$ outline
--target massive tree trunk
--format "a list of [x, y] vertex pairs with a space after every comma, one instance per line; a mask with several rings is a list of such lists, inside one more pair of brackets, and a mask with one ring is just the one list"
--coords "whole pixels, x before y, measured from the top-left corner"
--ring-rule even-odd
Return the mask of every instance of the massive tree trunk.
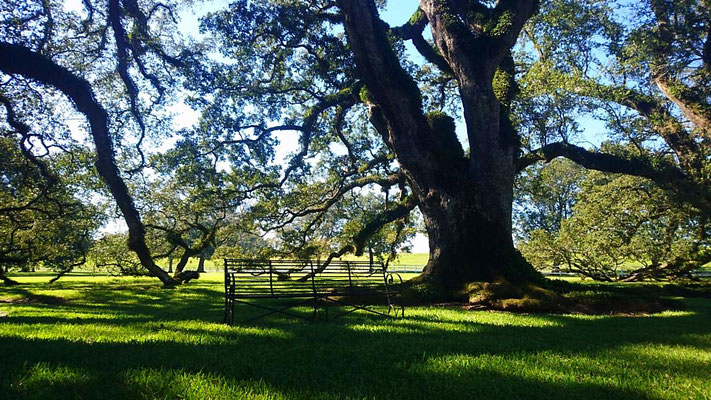
[[[469, 193], [455, 192], [446, 192], [440, 188], [430, 190], [420, 207], [428, 234], [430, 250], [430, 257], [423, 276], [437, 280], [453, 288], [463, 283], [474, 281], [492, 281], [498, 277], [519, 280], [529, 274], [517, 269], [527, 268], [523, 265], [515, 265], [519, 260], [513, 245], [511, 234], [510, 204], [501, 204], [497, 210], [489, 208], [488, 201], [475, 194], [481, 191], [481, 186], [472, 185], [466, 188]], [[513, 190], [504, 183], [497, 189], [501, 192], [509, 192]]]
[[534, 278], [536, 274], [520, 256], [514, 247], [512, 236], [512, 208], [516, 145], [498, 140], [500, 136], [496, 126], [489, 128], [489, 137], [496, 139], [488, 145], [489, 152], [472, 150], [472, 158], [464, 163], [458, 160], [441, 160], [431, 180], [411, 172], [407, 174], [410, 178], [410, 184], [418, 198], [428, 235], [430, 248], [430, 258], [422, 277], [431, 278], [452, 288], [471, 281], [491, 281], [501, 277], [511, 280], [520, 281]]
[[139, 214], [115, 163], [113, 145], [108, 129], [108, 116], [106, 110], [96, 101], [89, 82], [79, 77], [41, 54], [19, 45], [0, 42], [0, 70], [8, 74], [17, 74], [55, 88], [71, 99], [77, 109], [86, 116], [90, 126], [90, 131], [96, 147], [97, 159], [95, 165], [99, 174], [108, 187], [123, 215], [129, 230], [129, 248], [135, 252], [143, 266], [166, 285], [172, 285], [178, 283], [161, 268], [155, 264], [145, 240], [145, 230]]
[[438, 51], [438, 65], [447, 65], [459, 84], [471, 154], [466, 156], [456, 136], [453, 119], [441, 113], [424, 114], [420, 91], [414, 81], [402, 68], [387, 39], [386, 25], [379, 19], [373, 0], [339, 0], [339, 5], [344, 12], [346, 32], [362, 79], [366, 88], [371, 121], [395, 154], [418, 202], [425, 221], [430, 244], [430, 258], [421, 279], [435, 281], [454, 291], [470, 281], [491, 281], [501, 277], [519, 282], [540, 277], [514, 248], [511, 233], [511, 217], [514, 181], [519, 145], [501, 98], [509, 95], [511, 87], [495, 94], [493, 83], [495, 74], [504, 86], [510, 85], [513, 79], [510, 50], [523, 23], [533, 11], [534, 1], [507, 2], [503, 9], [492, 10], [492, 17], [511, 16], [509, 32], [499, 38], [476, 38], [445, 2], [422, 0], [420, 6], [431, 26]]

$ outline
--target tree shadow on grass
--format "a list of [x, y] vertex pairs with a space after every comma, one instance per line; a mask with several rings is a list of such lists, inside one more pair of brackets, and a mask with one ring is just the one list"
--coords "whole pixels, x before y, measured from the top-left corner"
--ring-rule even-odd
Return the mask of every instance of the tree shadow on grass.
[[[657, 398], [658, 392], [633, 387], [634, 379], [620, 381], [619, 377], [674, 374], [683, 382], [708, 382], [711, 367], [705, 361], [672, 352], [664, 357], [634, 351], [635, 346], [676, 349], [683, 348], [710, 350], [709, 327], [711, 307], [705, 299], [689, 301], [691, 312], [633, 318], [621, 317], [581, 317], [561, 315], [516, 316], [510, 324], [502, 324], [497, 313], [472, 314], [466, 311], [444, 314], [428, 309], [413, 309], [405, 319], [391, 319], [354, 314], [335, 321], [311, 323], [274, 316], [254, 325], [229, 328], [216, 324], [222, 316], [222, 293], [209, 287], [198, 286], [181, 291], [103, 290], [85, 292], [75, 304], [42, 306], [57, 312], [52, 315], [18, 315], [0, 319], [0, 326], [50, 325], [64, 329], [76, 326], [77, 338], [30, 339], [11, 335], [0, 338], [0, 354], [5, 355], [0, 371], [0, 398], [58, 398], [210, 397], [265, 396], [296, 398], [443, 398]], [[114, 342], [92, 342], [91, 337], [81, 337], [87, 325], [103, 328], [138, 325], [133, 338], [116, 337]], [[105, 318], [63, 318], [62, 311], [108, 313]], [[159, 340], [149, 334], [158, 329], [162, 334]], [[44, 366], [50, 372], [39, 373], [36, 366]]]
[[[207, 376], [239, 387], [260, 382], [268, 392], [285, 394], [289, 397], [312, 398], [462, 398], [649, 398], [641, 389], [618, 388], [589, 382], [557, 382], [534, 376], [521, 376], [517, 372], [470, 364], [467, 360], [447, 364], [447, 357], [440, 361], [441, 353], [448, 353], [451, 349], [430, 345], [425, 359], [421, 348], [406, 352], [390, 340], [404, 340], [398, 335], [386, 339], [376, 335], [346, 335], [357, 349], [347, 348], [345, 343], [335, 346], [316, 342], [308, 344], [294, 339], [258, 338], [244, 338], [236, 343], [197, 346], [171, 342], [138, 344], [118, 343], [89, 344], [62, 340], [34, 340], [10, 339], [2, 344], [23, 352], [25, 360], [22, 365], [7, 365], [13, 372], [4, 376], [27, 375], [27, 366], [43, 363], [78, 372], [86, 379], [57, 379], [49, 376], [35, 388], [8, 387], [6, 392], [18, 397], [31, 397], [43, 392], [42, 398], [62, 398], [69, 389], [84, 398], [131, 398], [142, 391], [142, 397], [166, 397], [168, 388], [161, 388], [161, 378], [167, 379], [176, 372], [201, 379]], [[383, 346], [398, 347], [397, 355], [390, 354]], [[460, 358], [469, 352], [460, 350], [456, 353]], [[60, 381], [60, 389], [55, 391], [54, 381]], [[371, 343], [364, 346], [364, 339]]]

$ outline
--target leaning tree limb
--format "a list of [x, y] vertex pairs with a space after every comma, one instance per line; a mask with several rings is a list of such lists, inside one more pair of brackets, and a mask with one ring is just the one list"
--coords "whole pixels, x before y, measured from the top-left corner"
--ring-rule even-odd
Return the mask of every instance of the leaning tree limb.
[[[652, 70], [652, 79], [663, 94], [678, 107], [678, 108], [707, 138], [711, 137], [711, 107], [706, 96], [700, 88], [688, 85], [673, 76], [669, 67], [675, 43], [677, 37], [669, 3], [659, 0], [652, 0], [650, 4], [656, 19], [656, 44], [654, 48], [651, 66]], [[704, 59], [702, 55], [703, 66], [708, 67]], [[704, 47], [708, 46], [708, 36]]]
[[685, 172], [672, 164], [661, 162], [655, 165], [644, 159], [625, 158], [610, 154], [593, 152], [579, 146], [562, 142], [548, 144], [523, 156], [518, 159], [517, 170], [521, 171], [533, 164], [540, 161], [549, 162], [558, 157], [564, 157], [588, 169], [592, 169], [604, 172], [619, 173], [647, 178], [679, 197], [680, 201], [691, 204], [707, 215], [711, 214], [711, 197], [707, 189], [689, 178]]
[[[544, 60], [542, 65], [548, 81], [554, 81], [558, 86], [571, 93], [582, 96], [614, 103], [634, 111], [649, 122], [652, 128], [664, 141], [679, 159], [679, 164], [685, 171], [695, 174], [702, 174], [704, 157], [699, 138], [695, 131], [691, 130], [675, 115], [670, 111], [664, 99], [671, 101], [679, 106], [678, 102], [666, 95], [670, 94], [660, 88], [664, 97], [649, 94], [623, 85], [603, 84], [588, 77], [581, 71], [563, 72]], [[659, 78], [667, 80], [672, 78]], [[700, 133], [702, 128], [698, 125]]]
[[17, 74], [36, 81], [59, 90], [73, 102], [77, 110], [86, 116], [90, 126], [90, 131], [96, 147], [97, 157], [95, 165], [99, 174], [110, 190], [129, 228], [129, 246], [136, 254], [145, 268], [167, 285], [173, 285], [179, 283], [154, 263], [145, 239], [145, 228], [126, 185], [119, 173], [115, 160], [113, 145], [109, 132], [108, 114], [95, 98], [90, 83], [43, 55], [21, 45], [0, 42], [0, 71], [7, 74]]

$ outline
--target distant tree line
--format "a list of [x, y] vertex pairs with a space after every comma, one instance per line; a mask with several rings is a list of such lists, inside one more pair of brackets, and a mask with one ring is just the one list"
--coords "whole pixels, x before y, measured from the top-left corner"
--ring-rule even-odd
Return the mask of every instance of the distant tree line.
[[667, 193], [650, 180], [631, 176], [606, 174], [596, 171], [586, 171], [568, 160], [556, 160], [543, 167], [533, 170], [519, 179], [517, 187], [518, 225], [521, 229], [517, 233], [518, 247], [529, 261], [539, 269], [555, 269], [602, 281], [632, 281], [686, 278], [711, 260], [708, 250], [711, 245], [703, 215], [696, 209], [676, 203]]

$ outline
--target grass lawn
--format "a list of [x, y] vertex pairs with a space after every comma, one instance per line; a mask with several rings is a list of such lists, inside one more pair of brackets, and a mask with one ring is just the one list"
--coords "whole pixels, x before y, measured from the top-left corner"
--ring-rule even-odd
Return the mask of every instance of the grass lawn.
[[172, 290], [161, 289], [154, 279], [67, 276], [51, 287], [46, 286], [47, 276], [15, 278], [26, 283], [17, 287], [0, 286], [0, 398], [15, 399], [117, 398], [260, 399], [298, 398], [307, 399], [416, 399], [565, 398], [711, 399], [711, 299], [686, 299], [687, 310], [640, 317], [560, 315], [518, 315], [496, 312], [459, 310], [427, 307], [408, 308], [404, 319], [388, 319], [356, 313], [334, 321], [312, 323], [272, 316], [250, 326], [222, 326], [222, 283], [220, 274], [209, 274], [198, 281]]

